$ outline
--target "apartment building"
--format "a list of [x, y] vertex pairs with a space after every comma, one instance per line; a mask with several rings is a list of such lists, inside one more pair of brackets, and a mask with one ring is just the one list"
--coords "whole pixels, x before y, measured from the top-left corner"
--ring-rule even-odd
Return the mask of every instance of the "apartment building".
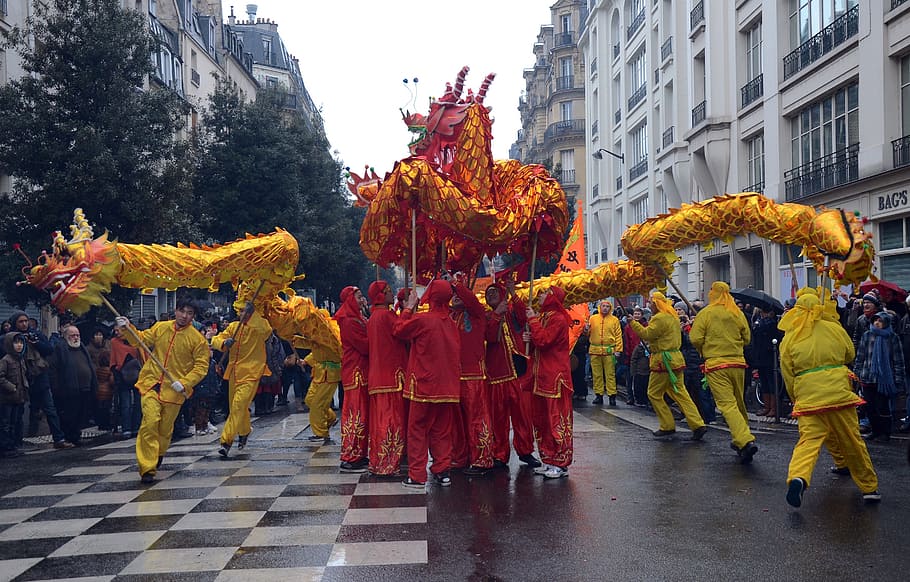
[[[589, 65], [585, 84], [587, 148], [603, 157], [588, 165], [586, 197], [589, 263], [622, 259], [620, 237], [626, 226], [680, 205], [727, 192], [758, 191], [777, 201], [841, 208], [868, 216], [878, 252], [876, 275], [910, 288], [910, 46], [910, 2], [903, 0], [782, 0], [774, 3], [757, 0], [590, 0], [578, 47]], [[673, 279], [691, 296], [703, 296], [713, 280], [725, 280], [738, 287], [751, 285], [781, 297], [789, 296], [793, 272], [799, 286], [817, 283], [813, 269], [798, 256], [801, 249], [787, 248], [747, 234], [727, 244], [717, 240], [710, 250], [692, 246], [682, 250]]]
[[522, 128], [510, 150], [510, 157], [526, 163], [538, 163], [546, 165], [561, 184], [567, 196], [570, 208], [574, 208], [576, 199], [586, 191], [587, 162], [585, 110], [585, 64], [578, 47], [579, 34], [588, 14], [585, 0], [560, 0], [551, 5], [551, 23], [542, 26], [532, 50], [535, 58], [534, 66], [524, 71], [526, 89], [519, 101]]

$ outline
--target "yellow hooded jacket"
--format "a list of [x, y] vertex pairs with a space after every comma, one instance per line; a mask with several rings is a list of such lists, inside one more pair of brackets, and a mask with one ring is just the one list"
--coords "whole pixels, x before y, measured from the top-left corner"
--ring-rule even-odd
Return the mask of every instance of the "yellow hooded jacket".
[[671, 370], [677, 371], [685, 368], [685, 361], [680, 349], [682, 337], [678, 318], [662, 312], [657, 312], [652, 317], [647, 328], [634, 320], [630, 320], [629, 324], [636, 333], [644, 340], [648, 342], [651, 349], [650, 364], [650, 370], [658, 372], [667, 372], [663, 359], [663, 352], [668, 352]]
[[721, 305], [708, 305], [698, 313], [689, 333], [690, 340], [705, 360], [705, 368], [707, 372], [728, 367], [746, 367], [743, 349], [751, 340], [751, 333], [748, 322], [741, 311], [731, 312]]
[[[136, 387], [143, 396], [156, 384], [160, 384], [160, 390], [157, 394], [158, 401], [180, 405], [192, 395], [194, 387], [200, 383], [208, 372], [210, 353], [208, 345], [204, 337], [191, 324], [178, 331], [174, 321], [162, 321], [143, 331], [133, 330], [145, 345], [149, 346], [156, 357], [173, 377], [186, 388], [183, 394], [174, 391], [168, 378], [151, 358], [146, 361], [140, 372]], [[132, 346], [140, 347], [134, 334], [127, 333], [123, 336]]]
[[262, 376], [270, 376], [272, 372], [267, 368], [265, 343], [272, 331], [268, 322], [255, 311], [245, 325], [240, 326], [240, 320], [231, 322], [223, 331], [212, 338], [211, 343], [215, 350], [223, 351], [225, 341], [233, 337], [235, 341], [229, 350], [229, 363], [222, 377], [242, 383], [254, 382], [258, 383]]
[[599, 313], [592, 315], [589, 320], [590, 325], [589, 336], [590, 343], [589, 350], [589, 354], [596, 355], [609, 355], [623, 351], [623, 342], [621, 325], [618, 319], [609, 310], [606, 316]]

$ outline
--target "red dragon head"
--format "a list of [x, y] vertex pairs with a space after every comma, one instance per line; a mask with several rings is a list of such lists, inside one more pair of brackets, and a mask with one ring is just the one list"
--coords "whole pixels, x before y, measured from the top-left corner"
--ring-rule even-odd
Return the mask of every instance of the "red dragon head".
[[25, 272], [26, 283], [50, 293], [52, 304], [61, 312], [68, 309], [77, 314], [85, 313], [91, 306], [101, 304], [101, 294], [108, 292], [121, 268], [121, 262], [115, 243], [108, 241], [108, 233], [93, 239], [93, 232], [81, 209], [75, 209], [74, 214], [74, 224], [70, 226], [72, 237], [68, 242], [58, 230], [53, 234], [53, 253], [42, 252], [37, 264]]

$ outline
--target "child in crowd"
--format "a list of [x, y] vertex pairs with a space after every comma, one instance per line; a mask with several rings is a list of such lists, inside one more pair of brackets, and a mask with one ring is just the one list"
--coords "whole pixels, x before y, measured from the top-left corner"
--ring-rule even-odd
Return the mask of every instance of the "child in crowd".
[[15, 457], [23, 454], [19, 448], [22, 441], [24, 408], [28, 398], [28, 385], [25, 358], [26, 337], [18, 333], [7, 333], [3, 338], [4, 347], [6, 354], [0, 361], [0, 457]]

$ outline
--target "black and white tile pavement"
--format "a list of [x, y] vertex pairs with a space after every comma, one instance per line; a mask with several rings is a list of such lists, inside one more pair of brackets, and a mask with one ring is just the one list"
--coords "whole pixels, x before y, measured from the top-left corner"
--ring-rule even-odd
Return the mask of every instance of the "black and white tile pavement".
[[93, 459], [61, 470], [39, 483], [24, 485], [0, 498], [0, 581], [55, 580], [77, 579], [84, 581], [137, 580], [252, 581], [269, 579], [323, 580], [362, 566], [370, 568], [419, 566], [427, 563], [427, 507], [425, 491], [405, 489], [398, 480], [377, 480], [364, 475], [338, 473], [339, 446], [316, 446], [305, 441], [305, 415], [289, 415], [274, 425], [255, 430], [248, 448], [223, 461], [216, 453], [217, 435], [182, 440], [171, 445], [154, 485], [142, 485], [138, 479], [132, 441], [115, 442], [95, 447]]

